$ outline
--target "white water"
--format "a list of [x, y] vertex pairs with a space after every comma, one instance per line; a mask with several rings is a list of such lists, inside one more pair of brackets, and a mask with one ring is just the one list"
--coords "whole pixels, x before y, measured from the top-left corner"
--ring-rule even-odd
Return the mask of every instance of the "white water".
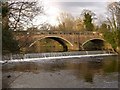
[[76, 58], [89, 57], [103, 56], [107, 56], [114, 55], [116, 54], [92, 54], [90, 55], [75, 55], [61, 56], [55, 56], [49, 57], [35, 58], [30, 58], [20, 59], [8, 60], [0, 61], [0, 63], [4, 63], [8, 62], [6, 63], [11, 62], [25, 62], [34, 61], [38, 61], [39, 60], [40, 61], [53, 59], [57, 59], [70, 58]]

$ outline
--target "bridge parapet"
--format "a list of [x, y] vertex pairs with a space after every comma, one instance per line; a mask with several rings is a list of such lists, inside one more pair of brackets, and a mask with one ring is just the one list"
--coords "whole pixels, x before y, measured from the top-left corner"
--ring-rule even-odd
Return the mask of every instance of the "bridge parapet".
[[85, 32], [75, 31], [39, 31], [35, 32], [30, 32], [30, 34], [34, 34], [45, 35], [49, 35], [53, 34], [53, 35], [57, 34], [56, 35], [60, 34], [65, 35], [103, 35], [101, 33], [97, 32], [83, 31]]
[[55, 30], [51, 31], [49, 30], [45, 31], [46, 30], [42, 31], [15, 31], [14, 34], [17, 35], [26, 35], [24, 34], [28, 35], [27, 34], [35, 35], [39, 34], [37, 35], [51, 35], [51, 34], [55, 35], [56, 33], [56, 35], [60, 34], [65, 35], [95, 35], [102, 36], [102, 34], [98, 32], [84, 31], [61, 31]]

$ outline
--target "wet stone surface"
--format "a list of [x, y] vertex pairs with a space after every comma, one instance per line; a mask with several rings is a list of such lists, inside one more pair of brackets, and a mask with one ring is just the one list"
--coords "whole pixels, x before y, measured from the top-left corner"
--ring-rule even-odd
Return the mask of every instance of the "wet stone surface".
[[2, 66], [3, 72], [2, 78], [3, 83], [2, 84], [3, 88], [102, 88], [100, 87], [107, 88], [118, 88], [118, 66], [120, 58], [116, 56], [110, 56], [106, 57], [97, 57], [81, 58], [63, 59], [59, 59], [40, 61], [24, 62], [20, 62], [8, 63]]

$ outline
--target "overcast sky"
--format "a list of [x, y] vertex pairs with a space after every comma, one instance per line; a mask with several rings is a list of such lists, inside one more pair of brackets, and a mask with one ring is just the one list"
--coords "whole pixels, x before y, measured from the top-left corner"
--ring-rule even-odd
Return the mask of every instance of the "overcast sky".
[[[76, 16], [80, 15], [82, 10], [85, 9], [87, 9], [99, 14], [102, 13], [104, 13], [106, 10], [106, 4], [108, 3], [104, 2], [56, 2], [56, 7], [60, 7], [61, 9], [62, 10], [70, 13], [75, 16]], [[55, 2], [54, 3], [55, 5]]]
[[[57, 17], [59, 17], [59, 15], [61, 12], [65, 12], [70, 13], [75, 17], [80, 16], [81, 13], [83, 9], [87, 9], [93, 11], [96, 15], [98, 17], [104, 18], [106, 16], [107, 12], [107, 4], [111, 2], [112, 1], [113, 3], [113, 0], [85, 0], [81, 1], [83, 0], [42, 0], [44, 7], [44, 8], [46, 15], [44, 16], [40, 16], [36, 17], [36, 19], [34, 21], [36, 25], [40, 24], [42, 22], [47, 22], [53, 25], [57, 25], [58, 24]], [[120, 1], [118, 0], [114, 0], [115, 1]]]

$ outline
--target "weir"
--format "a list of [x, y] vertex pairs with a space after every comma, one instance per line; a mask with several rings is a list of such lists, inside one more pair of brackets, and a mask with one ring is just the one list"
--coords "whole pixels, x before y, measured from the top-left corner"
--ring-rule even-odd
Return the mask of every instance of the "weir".
[[19, 60], [23, 61], [28, 60], [28, 61], [32, 60], [47, 59], [56, 59], [60, 58], [58, 59], [64, 58], [68, 58], [81, 57], [85, 57], [96, 56], [100, 56], [113, 55], [117, 55], [113, 52], [101, 51], [78, 51], [74, 52], [59, 52], [45, 53], [36, 53], [22, 54], [18, 54], [7, 56], [3, 56], [3, 61], [7, 61], [5, 60], [12, 61], [10, 60], [15, 61], [19, 61]]

